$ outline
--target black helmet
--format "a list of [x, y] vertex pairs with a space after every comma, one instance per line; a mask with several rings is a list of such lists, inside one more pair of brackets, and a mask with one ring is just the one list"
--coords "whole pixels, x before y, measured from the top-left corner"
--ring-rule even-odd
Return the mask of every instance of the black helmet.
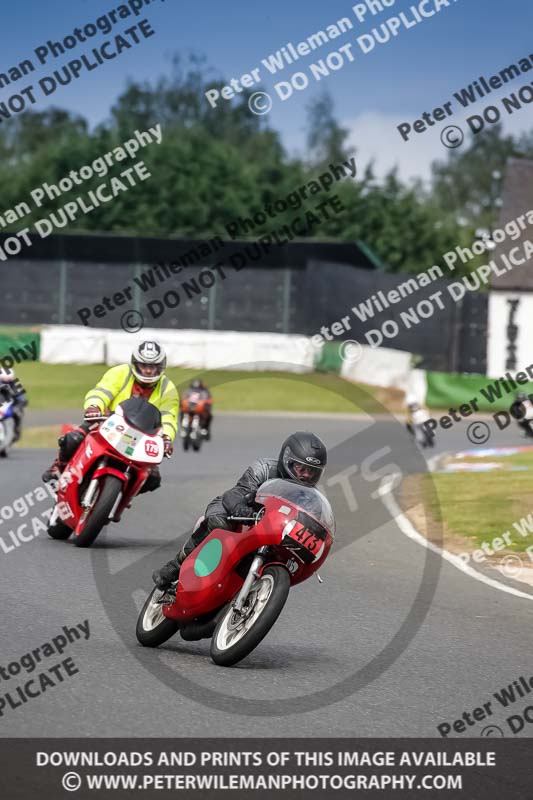
[[281, 476], [307, 486], [314, 486], [318, 483], [327, 464], [327, 451], [323, 442], [313, 433], [306, 431], [300, 431], [290, 435], [282, 445], [278, 461], [278, 469]]

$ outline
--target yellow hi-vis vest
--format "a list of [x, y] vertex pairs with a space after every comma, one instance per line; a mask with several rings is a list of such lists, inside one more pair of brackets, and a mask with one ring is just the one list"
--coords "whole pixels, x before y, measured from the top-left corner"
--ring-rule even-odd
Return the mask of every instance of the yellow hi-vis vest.
[[[96, 406], [103, 412], [107, 409], [114, 411], [118, 404], [131, 397], [135, 378], [128, 363], [113, 367], [105, 372], [98, 384], [86, 394], [84, 402], [84, 410], [91, 406]], [[172, 381], [163, 374], [155, 386], [148, 401], [158, 408], [161, 414], [164, 433], [173, 441], [177, 433], [178, 425], [179, 395], [176, 388]]]

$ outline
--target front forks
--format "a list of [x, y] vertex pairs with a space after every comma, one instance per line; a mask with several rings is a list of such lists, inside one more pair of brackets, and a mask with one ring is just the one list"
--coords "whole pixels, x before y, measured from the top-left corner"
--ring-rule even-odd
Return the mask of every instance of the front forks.
[[233, 605], [233, 609], [241, 615], [243, 607], [254, 581], [259, 577], [259, 570], [266, 559], [266, 555], [268, 550], [268, 546], [261, 546], [253, 560], [246, 578], [240, 591]]

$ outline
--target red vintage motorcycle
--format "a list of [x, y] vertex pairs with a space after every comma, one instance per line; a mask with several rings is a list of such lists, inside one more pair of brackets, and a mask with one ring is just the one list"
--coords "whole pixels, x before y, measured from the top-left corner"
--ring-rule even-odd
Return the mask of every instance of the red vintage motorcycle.
[[119, 522], [122, 514], [142, 488], [150, 473], [152, 466], [160, 464], [164, 456], [164, 442], [162, 438], [161, 416], [159, 410], [143, 398], [130, 398], [119, 405], [113, 414], [101, 417], [97, 426], [87, 436], [59, 478], [56, 502], [50, 518], [47, 533], [54, 539], [68, 539], [74, 532], [76, 546], [89, 548], [108, 521]]
[[254, 518], [229, 518], [239, 522], [238, 532], [216, 529], [183, 562], [178, 581], [171, 589], [163, 592], [156, 588], [150, 593], [138, 618], [136, 633], [138, 641], [144, 646], [157, 647], [178, 631], [187, 642], [211, 637], [211, 656], [216, 665], [232, 666], [244, 658], [261, 642], [278, 618], [286, 602], [290, 587], [308, 579], [324, 563], [332, 544], [335, 532], [334, 514], [328, 501], [317, 489], [303, 486], [289, 480], [275, 479], [262, 484], [254, 501], [262, 507]]

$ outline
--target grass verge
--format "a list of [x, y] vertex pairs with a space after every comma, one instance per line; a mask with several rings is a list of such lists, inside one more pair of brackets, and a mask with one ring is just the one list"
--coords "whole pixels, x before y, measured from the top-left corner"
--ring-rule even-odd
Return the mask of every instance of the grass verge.
[[[356, 401], [357, 392], [354, 386], [353, 398], [346, 397], [346, 389], [351, 385], [336, 375], [319, 373], [290, 376], [282, 372], [261, 372], [212, 370], [201, 373], [207, 384], [212, 387], [215, 409], [233, 411], [267, 411], [274, 410], [304, 412], [355, 413], [361, 410]], [[27, 389], [31, 407], [35, 409], [54, 409], [81, 408], [84, 396], [90, 388], [96, 384], [106, 369], [105, 365], [50, 365], [37, 362], [20, 365], [18, 369], [19, 377]], [[402, 392], [361, 386], [369, 394], [391, 411], [398, 411], [401, 407]], [[171, 368], [166, 372], [179, 388], [184, 388], [193, 376], [198, 376], [198, 370]]]
[[498, 560], [506, 553], [521, 553], [533, 545], [533, 510], [533, 452], [523, 452], [507, 456], [495, 456], [467, 459], [470, 463], [475, 462], [480, 464], [492, 462], [503, 464], [500, 468], [485, 472], [436, 473], [429, 475], [412, 476], [405, 481], [403, 507], [412, 508], [418, 503], [424, 504], [426, 524], [419, 527], [416, 520], [412, 519], [415, 526], [431, 540], [435, 541], [437, 531], [442, 530], [444, 548], [456, 553], [483, 551], [484, 558], [473, 559], [478, 562]]

